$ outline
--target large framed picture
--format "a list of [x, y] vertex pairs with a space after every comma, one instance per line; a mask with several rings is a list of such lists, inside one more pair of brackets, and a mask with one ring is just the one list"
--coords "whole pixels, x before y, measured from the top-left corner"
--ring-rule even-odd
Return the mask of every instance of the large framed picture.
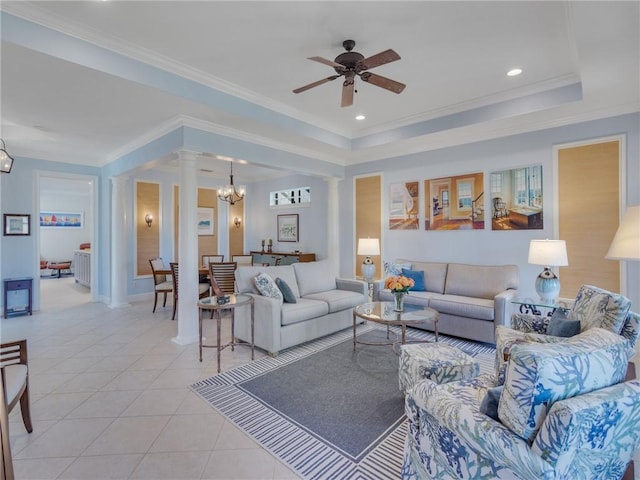
[[214, 235], [214, 208], [206, 207], [197, 207], [197, 229], [198, 235]]
[[55, 211], [41, 211], [39, 219], [40, 223], [40, 227], [47, 228], [73, 228], [80, 229], [84, 228], [83, 217], [83, 212]]
[[4, 232], [3, 230], [5, 236], [30, 236], [30, 214], [4, 214]]
[[299, 214], [284, 214], [277, 216], [277, 238], [278, 242], [299, 242]]

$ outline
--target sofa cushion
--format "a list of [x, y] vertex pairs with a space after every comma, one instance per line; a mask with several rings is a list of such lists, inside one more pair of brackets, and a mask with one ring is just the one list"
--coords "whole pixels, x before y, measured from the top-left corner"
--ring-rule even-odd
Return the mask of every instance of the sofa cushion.
[[284, 326], [289, 325], [325, 315], [329, 314], [329, 305], [325, 302], [307, 298], [299, 298], [296, 303], [283, 303], [281, 311], [281, 325]]
[[413, 280], [414, 280], [414, 286], [409, 288], [412, 291], [426, 291], [424, 275], [424, 271], [416, 271], [403, 268], [401, 274]]
[[321, 292], [304, 296], [303, 298], [317, 300], [325, 302], [329, 305], [329, 313], [336, 312], [352, 308], [363, 303], [363, 296], [361, 293], [345, 290], [328, 290], [330, 291]]
[[395, 262], [384, 262], [384, 277], [395, 276], [401, 275], [403, 269], [411, 269], [411, 262], [405, 262], [397, 261]]
[[298, 263], [292, 264], [296, 275], [300, 296], [336, 289], [336, 279], [332, 264], [327, 260], [321, 260], [323, 261]]
[[279, 277], [275, 279], [275, 283], [282, 293], [284, 301], [288, 303], [295, 303], [297, 302], [296, 298], [288, 284], [282, 279]]
[[[439, 294], [431, 292], [422, 292], [412, 291], [407, 295], [405, 295], [404, 300], [405, 305], [412, 305], [429, 306], [430, 299], [434, 298], [439, 296]], [[384, 289], [379, 292], [379, 301], [386, 301], [390, 302], [394, 301], [394, 296], [389, 289]]]
[[619, 294], [617, 294], [589, 285], [583, 285], [578, 292], [575, 302], [568, 316], [569, 318], [579, 320], [581, 324], [581, 330], [584, 331], [595, 327], [599, 327], [615, 333], [620, 333], [622, 329], [623, 324], [631, 306], [631, 300]]
[[422, 262], [410, 261], [398, 258], [397, 263], [410, 263], [411, 267], [408, 267], [415, 271], [424, 271], [426, 291], [443, 294], [445, 290], [445, 284], [448, 267], [448, 263], [432, 262]]
[[272, 278], [281, 278], [289, 285], [295, 297], [300, 297], [300, 293], [298, 287], [294, 270], [292, 265], [286, 265], [282, 266], [239, 266], [236, 270], [236, 284], [238, 293], [249, 293], [260, 294], [255, 286], [253, 278], [260, 273], [266, 273]]
[[458, 264], [452, 263], [448, 266], [445, 290], [446, 294], [488, 299], [492, 299], [499, 293], [505, 290], [518, 288], [518, 271], [517, 266], [511, 265], [491, 266]]
[[277, 300], [282, 303], [284, 299], [282, 293], [272, 278], [268, 274], [264, 273], [259, 273], [254, 279], [256, 287], [262, 296], [273, 298]]
[[593, 328], [562, 342], [551, 344], [516, 344], [511, 347], [505, 382], [498, 409], [499, 418], [502, 423], [524, 439], [531, 443], [554, 402], [618, 383], [623, 380], [626, 373], [628, 360], [633, 352], [625, 338], [603, 329]]
[[441, 313], [443, 313], [489, 321], [494, 321], [494, 301], [481, 298], [477, 298], [454, 295], [442, 295], [430, 299], [429, 306]]
[[571, 337], [580, 333], [580, 321], [576, 319], [569, 319], [566, 312], [562, 308], [557, 308], [554, 312], [549, 322], [547, 329], [547, 334], [550, 335], [562, 337]]
[[499, 422], [498, 412], [498, 408], [501, 394], [502, 394], [503, 386], [499, 386], [488, 389], [485, 396], [480, 404], [480, 412], [490, 417]]

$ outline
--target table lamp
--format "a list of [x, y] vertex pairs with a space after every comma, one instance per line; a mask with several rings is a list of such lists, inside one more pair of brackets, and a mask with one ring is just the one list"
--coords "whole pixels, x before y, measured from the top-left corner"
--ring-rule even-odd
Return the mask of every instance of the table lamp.
[[358, 242], [357, 254], [366, 256], [361, 266], [362, 276], [366, 282], [371, 283], [375, 274], [375, 265], [371, 259], [371, 255], [379, 255], [380, 253], [379, 239], [365, 238], [361, 238]]
[[563, 240], [531, 240], [530, 245], [528, 259], [528, 264], [542, 265], [546, 268], [536, 277], [535, 286], [536, 291], [543, 302], [556, 303], [560, 290], [560, 283], [558, 278], [550, 268], [554, 266], [568, 266], [568, 261], [566, 247], [566, 242]]
[[640, 205], [629, 207], [626, 212], [618, 228], [605, 258], [609, 259], [628, 260], [640, 260]]

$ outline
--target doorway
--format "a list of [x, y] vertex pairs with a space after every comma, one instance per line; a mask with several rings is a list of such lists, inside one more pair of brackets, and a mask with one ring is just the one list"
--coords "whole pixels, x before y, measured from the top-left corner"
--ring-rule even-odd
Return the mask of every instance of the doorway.
[[96, 258], [97, 204], [96, 186], [97, 178], [92, 176], [65, 174], [58, 174], [54, 172], [36, 172], [36, 221], [34, 231], [36, 235], [36, 254], [40, 269], [34, 285], [34, 309], [39, 310], [50, 310], [95, 301]]

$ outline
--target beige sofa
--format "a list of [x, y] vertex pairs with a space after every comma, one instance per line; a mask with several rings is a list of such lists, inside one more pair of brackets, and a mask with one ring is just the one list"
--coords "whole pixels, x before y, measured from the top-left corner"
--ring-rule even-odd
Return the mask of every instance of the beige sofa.
[[[368, 283], [359, 280], [335, 278], [331, 263], [325, 260], [315, 262], [295, 263], [290, 265], [272, 266], [239, 266], [236, 272], [236, 286], [238, 292], [252, 295], [255, 300], [255, 345], [274, 355], [284, 349], [321, 337], [352, 326], [353, 322], [353, 307], [368, 301]], [[254, 283], [254, 277], [263, 272], [269, 275], [272, 279], [281, 278], [287, 283], [296, 298], [296, 303], [282, 303], [276, 299], [260, 295]], [[250, 340], [250, 308], [237, 308], [235, 320], [235, 336], [245, 341]]]
[[[426, 291], [410, 291], [405, 298], [405, 305], [418, 305], [432, 307], [440, 313], [438, 328], [440, 333], [491, 343], [495, 343], [494, 331], [497, 324], [509, 325], [511, 310], [510, 301], [518, 295], [518, 267], [514, 265], [502, 265], [496, 266], [427, 262], [398, 259], [395, 264], [411, 264], [411, 270], [424, 272]], [[384, 289], [384, 279], [373, 283], [373, 300], [392, 301], [393, 297], [390, 291]], [[430, 329], [427, 324], [424, 329]]]

